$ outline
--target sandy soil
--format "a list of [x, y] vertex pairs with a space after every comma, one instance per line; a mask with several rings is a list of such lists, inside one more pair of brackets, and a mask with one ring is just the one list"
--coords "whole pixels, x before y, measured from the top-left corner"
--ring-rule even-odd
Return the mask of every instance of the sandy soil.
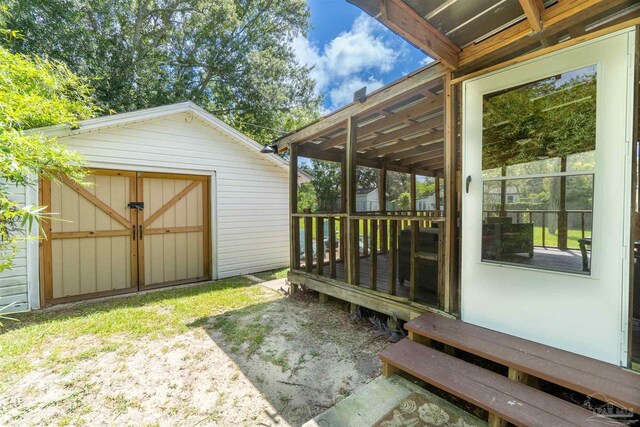
[[[29, 373], [12, 388], [10, 395], [0, 396], [0, 425], [158, 425], [163, 426], [300, 425], [333, 405], [359, 387], [380, 374], [380, 364], [375, 354], [390, 344], [384, 339], [378, 339], [366, 323], [351, 320], [344, 306], [333, 304], [321, 305], [315, 300], [294, 300], [283, 298], [210, 318], [199, 327], [167, 339], [147, 339], [130, 342], [124, 351], [108, 351], [79, 362], [71, 371], [42, 369]], [[266, 327], [263, 340], [239, 340], [228, 332], [246, 332], [251, 326]], [[74, 344], [79, 350], [92, 344], [79, 339]]]

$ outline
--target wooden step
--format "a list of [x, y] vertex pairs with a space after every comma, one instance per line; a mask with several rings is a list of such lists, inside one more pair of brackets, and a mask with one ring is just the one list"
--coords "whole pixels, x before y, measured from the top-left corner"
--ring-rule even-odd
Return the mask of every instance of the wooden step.
[[474, 325], [458, 320], [450, 319], [427, 312], [405, 324], [405, 328], [414, 334], [440, 342], [525, 373], [601, 400], [605, 399], [612, 404], [637, 413], [640, 408], [640, 375], [613, 365], [594, 359]]
[[379, 356], [385, 365], [385, 375], [392, 375], [396, 369], [405, 372], [455, 396], [473, 404], [517, 426], [536, 426], [547, 427], [551, 426], [624, 425], [609, 419], [596, 418], [593, 412], [507, 378], [495, 373], [407, 339], [405, 339], [383, 351]]

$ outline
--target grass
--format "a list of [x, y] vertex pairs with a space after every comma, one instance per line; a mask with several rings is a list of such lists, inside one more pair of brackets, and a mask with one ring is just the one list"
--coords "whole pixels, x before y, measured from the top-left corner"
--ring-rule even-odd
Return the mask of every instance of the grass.
[[[579, 249], [579, 245], [578, 240], [582, 238], [581, 230], [577, 229], [568, 229], [567, 247], [574, 249]], [[549, 230], [546, 226], [545, 239], [545, 247], [557, 247], [558, 243], [558, 239], [557, 232], [553, 235]], [[542, 246], [542, 234], [543, 228], [540, 226], [536, 226], [534, 229], [534, 246]], [[590, 232], [585, 230], [585, 237], [590, 237]]]
[[254, 274], [253, 275], [265, 281], [268, 281], [278, 279], [286, 278], [289, 270], [289, 268], [284, 268], [282, 269], [281, 269], [266, 271]]
[[[238, 277], [192, 287], [162, 291], [77, 305], [60, 311], [47, 311], [15, 315], [21, 321], [8, 323], [0, 332], [0, 378], [7, 379], [41, 367], [49, 367], [57, 369], [72, 369], [75, 363], [109, 352], [129, 354], [136, 349], [129, 344], [132, 339], [144, 337], [153, 339], [178, 335], [205, 323], [209, 317], [229, 311], [246, 307], [274, 299], [278, 296], [242, 277]], [[2, 381], [0, 387], [7, 385], [11, 381]], [[254, 328], [261, 329], [262, 325], [253, 325]], [[237, 330], [240, 335], [247, 331]]]

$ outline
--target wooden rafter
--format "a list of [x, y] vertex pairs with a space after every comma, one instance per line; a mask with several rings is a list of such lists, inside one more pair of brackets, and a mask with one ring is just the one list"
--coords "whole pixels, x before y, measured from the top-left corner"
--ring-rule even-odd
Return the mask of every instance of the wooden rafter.
[[443, 131], [439, 130], [425, 135], [401, 141], [394, 144], [378, 148], [379, 149], [372, 150], [364, 154], [363, 157], [368, 158], [391, 157], [396, 153], [402, 152], [419, 146], [424, 149], [428, 146], [433, 145], [443, 140]]
[[420, 133], [431, 130], [443, 124], [443, 118], [441, 114], [437, 116], [417, 123], [412, 123], [408, 126], [387, 133], [381, 134], [373, 138], [359, 142], [358, 147], [361, 150], [368, 149], [391, 142], [407, 138]]
[[541, 13], [544, 8], [544, 6], [541, 0], [519, 0], [521, 6], [530, 25], [532, 29], [536, 32], [542, 31], [543, 27], [543, 24], [541, 20]]
[[604, 12], [625, 2], [627, 0], [563, 0], [553, 6], [545, 9], [541, 12], [540, 17], [544, 24], [543, 30], [533, 34], [528, 20], [516, 24], [480, 42], [467, 47], [459, 54], [459, 67], [463, 68], [472, 64], [479, 65], [518, 51], [532, 44], [540, 42], [545, 39], [599, 14]]
[[422, 146], [418, 146], [411, 149], [393, 153], [380, 160], [383, 162], [390, 161], [396, 161], [401, 160], [407, 158], [413, 158], [417, 156], [428, 156], [429, 159], [439, 155], [443, 148], [443, 144], [440, 142]]
[[451, 70], [455, 70], [458, 66], [458, 56], [461, 49], [439, 31], [426, 20], [405, 3], [401, 0], [381, 0], [380, 8], [381, 13], [378, 18], [383, 24], [415, 45], [430, 56], [438, 60]]
[[348, 117], [361, 115], [363, 112], [390, 107], [399, 99], [417, 91], [427, 90], [442, 83], [442, 77], [448, 70], [443, 64], [435, 63], [431, 66], [422, 69], [370, 95], [365, 102], [351, 104], [321, 119], [277, 140], [279, 151], [286, 151], [289, 144], [312, 140], [333, 130], [343, 127]]
[[[430, 96], [412, 106], [392, 114], [390, 114], [380, 119], [358, 128], [358, 138], [361, 139], [368, 136], [373, 133], [379, 132], [398, 124], [410, 122], [412, 120], [426, 115], [443, 108], [443, 101], [441, 96]], [[331, 148], [345, 144], [347, 134], [343, 133], [318, 144], [318, 149], [326, 149]]]
[[442, 158], [444, 154], [443, 146], [439, 146], [439, 149], [433, 151], [427, 152], [423, 152], [415, 154], [411, 156], [400, 156], [405, 158], [403, 158], [396, 163], [403, 166], [407, 166], [423, 162], [428, 160], [432, 160]]

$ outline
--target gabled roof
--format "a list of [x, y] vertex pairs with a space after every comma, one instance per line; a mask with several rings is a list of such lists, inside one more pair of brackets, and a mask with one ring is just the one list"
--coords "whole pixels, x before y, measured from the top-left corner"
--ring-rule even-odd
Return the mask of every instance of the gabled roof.
[[[92, 132], [103, 129], [158, 119], [159, 118], [182, 113], [192, 113], [209, 125], [225, 134], [235, 141], [255, 151], [258, 155], [263, 156], [284, 169], [289, 171], [289, 162], [276, 154], [269, 154], [259, 153], [263, 146], [254, 140], [190, 101], [177, 103], [163, 106], [89, 119], [78, 122], [74, 128], [69, 125], [60, 125], [31, 129], [26, 133], [41, 133], [50, 137], [63, 137]], [[305, 173], [300, 171], [301, 176], [305, 181], [311, 178]]]

